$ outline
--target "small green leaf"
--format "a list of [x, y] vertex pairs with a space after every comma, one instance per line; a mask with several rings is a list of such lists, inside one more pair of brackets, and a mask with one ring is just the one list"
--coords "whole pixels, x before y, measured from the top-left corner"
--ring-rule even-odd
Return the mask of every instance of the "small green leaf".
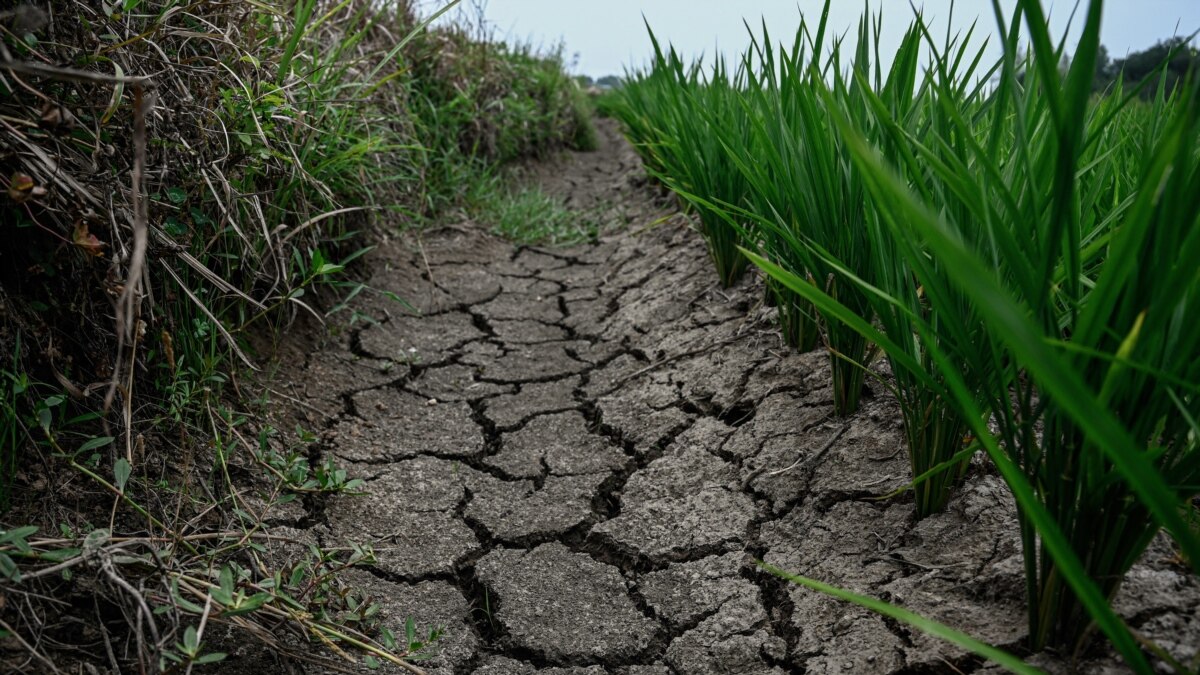
[[163, 228], [166, 233], [173, 237], [183, 237], [188, 233], [188, 229], [186, 225], [176, 218], [171, 217], [166, 219], [163, 224]]
[[66, 422], [66, 426], [70, 426], [86, 422], [100, 419], [103, 415], [98, 412], [89, 412], [73, 417]]
[[224, 566], [219, 573], [218, 582], [220, 588], [231, 596], [234, 590], [234, 576], [233, 569], [228, 566]]
[[203, 212], [195, 208], [191, 208], [189, 211], [193, 221], [196, 225], [203, 226], [211, 224], [212, 220]]
[[389, 651], [395, 651], [397, 646], [394, 633], [385, 627], [381, 629], [381, 642]]
[[114, 438], [110, 436], [105, 436], [103, 437], [97, 437], [90, 439], [81, 445], [78, 452], [82, 453], [98, 449], [107, 446], [113, 442]]
[[169, 187], [166, 192], [168, 199], [173, 203], [177, 205], [182, 205], [187, 199], [187, 195], [186, 191], [178, 187]]
[[218, 652], [214, 652], [198, 657], [200, 658], [195, 659], [194, 663], [200, 665], [214, 663], [222, 661], [227, 657], [227, 653]]
[[46, 552], [39, 555], [39, 559], [48, 562], [61, 562], [76, 557], [81, 553], [81, 549], [77, 548], [65, 548]]
[[126, 484], [132, 472], [132, 467], [128, 461], [124, 458], [118, 458], [114, 464], [114, 479], [117, 489], [123, 492]]
[[271, 596], [265, 593], [258, 593], [237, 604], [237, 606], [224, 612], [224, 616], [231, 617], [252, 613], [262, 607], [269, 600]]
[[26, 538], [34, 534], [38, 531], [38, 527], [34, 526], [23, 526], [10, 530], [0, 532], [0, 544], [5, 543], [10, 543], [19, 544], [23, 543]]
[[110, 530], [103, 528], [97, 528], [88, 533], [84, 539], [83, 546], [83, 555], [89, 555], [94, 553], [107, 544], [111, 536]]
[[21, 575], [19, 569], [12, 559], [6, 554], [0, 552], [0, 575], [14, 582], [21, 582]]
[[172, 596], [176, 604], [183, 609], [194, 614], [203, 614], [204, 608], [183, 598], [179, 591], [178, 581], [173, 579], [171, 584], [172, 590]]

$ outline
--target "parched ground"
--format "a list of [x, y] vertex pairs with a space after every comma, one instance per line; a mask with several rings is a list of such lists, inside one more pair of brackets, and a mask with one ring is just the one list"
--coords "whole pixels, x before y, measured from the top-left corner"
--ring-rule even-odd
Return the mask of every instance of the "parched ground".
[[[372, 286], [399, 292], [422, 312], [416, 317], [383, 300], [365, 307], [382, 322], [359, 325], [320, 348], [285, 351], [283, 389], [308, 428], [323, 429], [321, 449], [367, 480], [368, 496], [331, 498], [279, 519], [325, 545], [371, 542], [379, 565], [355, 573], [399, 627], [407, 616], [446, 629], [435, 658], [421, 666], [434, 673], [540, 673], [991, 673], [963, 651], [871, 613], [762, 574], [755, 559], [902, 605], [997, 645], [1019, 650], [1025, 634], [1022, 567], [1013, 503], [1001, 480], [979, 462], [945, 513], [917, 522], [909, 498], [879, 499], [906, 484], [909, 474], [895, 402], [875, 384], [860, 413], [847, 420], [834, 417], [825, 354], [791, 354], [782, 347], [753, 275], [736, 289], [719, 289], [700, 238], [641, 180], [638, 161], [610, 124], [602, 123], [603, 149], [532, 170], [532, 178], [577, 208], [628, 224], [595, 244], [566, 249], [515, 247], [473, 224], [444, 228], [390, 243], [374, 255]], [[1200, 584], [1176, 565], [1169, 544], [1159, 540], [1129, 578], [1116, 605], [1140, 632], [1189, 659], [1200, 644]], [[1121, 672], [1102, 652], [1085, 657], [1081, 672]], [[1062, 671], [1064, 661], [1042, 655], [1044, 666]]]

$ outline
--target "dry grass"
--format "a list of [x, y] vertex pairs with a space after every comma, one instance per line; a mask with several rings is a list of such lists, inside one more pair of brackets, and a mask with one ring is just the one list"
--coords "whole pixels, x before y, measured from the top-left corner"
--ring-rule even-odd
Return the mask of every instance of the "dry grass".
[[246, 337], [288, 323], [300, 312], [327, 319], [306, 289], [339, 289], [343, 267], [365, 251], [354, 230], [376, 230], [431, 215], [453, 201], [483, 164], [547, 152], [582, 135], [577, 93], [556, 57], [477, 42], [477, 35], [456, 28], [422, 31], [407, 2], [300, 0], [294, 3], [143, 0], [107, 3], [55, 0], [43, 9], [28, 4], [0, 12], [0, 170], [8, 192], [0, 226], [0, 420], [5, 502], [11, 486], [14, 507], [0, 523], [0, 664], [51, 671], [65, 663], [92, 663], [118, 671], [186, 671], [208, 659], [205, 634], [219, 624], [295, 657], [339, 670], [339, 661], [367, 658], [400, 664], [424, 646], [380, 630], [375, 605], [339, 581], [341, 570], [372, 561], [369, 549], [322, 549], [295, 533], [276, 533], [264, 525], [283, 506], [355, 490], [357, 484], [334, 468], [310, 465], [307, 433], [288, 440], [261, 421], [263, 411], [236, 384], [238, 371], [258, 366]]

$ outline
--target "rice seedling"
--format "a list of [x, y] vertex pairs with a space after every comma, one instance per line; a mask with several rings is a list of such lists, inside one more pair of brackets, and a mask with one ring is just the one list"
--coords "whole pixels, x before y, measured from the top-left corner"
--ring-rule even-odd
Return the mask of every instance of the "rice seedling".
[[[654, 60], [650, 75], [634, 74], [621, 92], [630, 96], [628, 105], [618, 107], [617, 112], [641, 147], [649, 171], [683, 199], [696, 212], [700, 229], [722, 285], [728, 287], [736, 283], [746, 269], [747, 261], [738, 248], [740, 240], [738, 229], [729, 223], [727, 217], [712, 206], [712, 200], [741, 205], [748, 189], [745, 178], [737, 171], [720, 140], [725, 133], [746, 137], [749, 125], [748, 115], [735, 93], [744, 87], [744, 69], [730, 70], [720, 56], [706, 72], [699, 63], [686, 68], [682, 59], [671, 46], [665, 52], [651, 30], [650, 36], [654, 47]], [[647, 113], [655, 122], [648, 122]]]
[[[875, 344], [887, 343], [893, 381], [891, 386], [899, 402], [914, 481], [912, 485], [918, 518], [943, 509], [974, 448], [963, 449], [966, 424], [941, 381], [924, 339], [940, 340], [943, 333], [963, 330], [962, 326], [946, 320], [924, 297], [924, 291], [900, 252], [877, 207], [868, 201], [863, 218], [866, 253], [855, 268], [807, 237], [791, 237], [769, 218], [760, 228], [785, 244], [762, 247], [763, 258], [755, 258], [775, 283], [792, 290], [830, 318]], [[834, 71], [830, 88], [824, 90], [826, 103], [847, 115], [888, 157], [900, 157], [907, 149], [888, 137], [887, 124], [908, 128], [927, 121], [917, 104], [929, 96], [928, 86], [916, 89], [919, 50], [924, 28], [919, 20], [910, 27], [886, 76], [876, 59], [872, 69], [870, 45], [878, 45], [882, 14], [872, 20], [864, 16], [858, 30], [858, 48], [850, 80]], [[867, 310], [851, 308], [804, 277], [808, 270], [800, 260], [827, 266], [862, 292]], [[969, 39], [957, 43], [956, 59], [966, 57]], [[922, 320], [932, 329], [923, 336], [917, 334], [915, 323]], [[969, 311], [960, 295], [956, 299], [961, 310]], [[972, 73], [979, 60], [977, 55], [969, 67]], [[847, 172], [859, 171], [851, 165]]]
[[[803, 26], [790, 53], [773, 51], [768, 39], [748, 57], [762, 64], [741, 95], [753, 121], [750, 144], [724, 129], [723, 144], [752, 187], [743, 204], [713, 196], [706, 204], [723, 208], [728, 222], [748, 218], [754, 222], [752, 259], [780, 285], [813, 303], [824, 321], [830, 348], [845, 363], [854, 332], [863, 343], [860, 371], [874, 342], [892, 361], [917, 479], [919, 510], [926, 514], [943, 504], [968, 452], [960, 447], [967, 428], [1004, 476], [1017, 501], [1024, 552], [1031, 650], [1052, 646], [1078, 651], [1095, 629], [1104, 633], [1133, 669], [1151, 672], [1143, 648], [1110, 606], [1125, 574], [1164, 527], [1193, 567], [1200, 567], [1200, 539], [1188, 523], [1200, 485], [1200, 342], [1189, 328], [1200, 321], [1200, 128], [1200, 87], [1194, 79], [1142, 104], [1119, 86], [1096, 99], [1092, 93], [1103, 0], [1090, 1], [1076, 54], [1066, 67], [1063, 42], [1054, 43], [1038, 0], [1020, 0], [1012, 18], [995, 11], [1005, 57], [989, 68], [964, 40], [933, 41], [919, 16], [887, 76], [869, 58], [879, 35], [865, 19], [849, 76], [842, 73], [837, 40], [821, 62], [825, 19], [812, 37]], [[915, 62], [921, 40], [930, 52], [930, 65], [918, 87]], [[845, 370], [837, 393], [840, 413], [852, 410]], [[1023, 24], [1033, 48], [1019, 59]]]
[[[882, 156], [845, 113], [837, 120], [867, 178], [882, 219], [888, 224], [933, 307], [945, 320], [979, 329], [952, 341], [953, 353], [927, 341], [945, 383], [1018, 500], [1025, 557], [1031, 647], [1079, 648], [1094, 625], [1105, 633], [1132, 667], [1148, 673], [1145, 657], [1109, 605], [1124, 576], [1162, 526], [1167, 528], [1195, 567], [1200, 544], [1181, 516], [1198, 490], [1200, 464], [1196, 434], [1199, 341], [1180, 332], [1197, 319], [1199, 283], [1194, 266], [1200, 240], [1199, 94], [1195, 83], [1157, 102], [1152, 124], [1143, 131], [1140, 162], [1104, 143], [1125, 140], [1148, 117], [1129, 111], [1119, 93], [1094, 104], [1089, 98], [1102, 2], [1091, 2], [1078, 52], [1065, 78], [1058, 71], [1062, 50], [1053, 46], [1039, 2], [1022, 0], [1010, 24], [996, 11], [1006, 49], [997, 87], [977, 111], [957, 105], [959, 78], [947, 54], [935, 56], [936, 88], [926, 107], [939, 132], [920, 136], [890, 127], [912, 151], [898, 166]], [[1022, 18], [1035, 46], [1023, 72], [1015, 57]], [[944, 147], [952, 137], [966, 140], [956, 153]], [[934, 330], [927, 321], [915, 325], [923, 339]]]
[[[803, 352], [811, 351], [817, 347], [822, 337], [816, 311], [808, 301], [769, 275], [765, 279], [766, 303], [776, 307], [781, 332], [786, 345]], [[753, 41], [743, 60], [748, 80], [747, 92], [773, 91], [774, 100], [778, 100], [778, 82], [772, 74], [779, 72], [776, 54], [767, 26], [763, 24], [761, 43]], [[777, 260], [787, 260], [791, 268], [807, 279], [808, 271], [803, 255], [798, 255], [786, 230], [782, 231], [769, 220], [766, 226], [752, 226], [752, 232], [747, 232], [746, 241], [755, 243], [761, 251]], [[753, 179], [749, 179], [752, 184], [745, 205], [752, 214], [773, 213], [776, 206], [765, 202], [761, 185], [753, 185]], [[771, 151], [771, 147], [762, 145], [770, 140], [765, 132], [751, 135], [750, 145], [744, 147], [744, 153], [751, 157], [761, 156]], [[759, 117], [771, 110], [752, 107], [752, 114]], [[742, 146], [727, 145], [727, 150], [736, 155]], [[791, 62], [800, 57], [793, 52]], [[750, 216], [749, 221], [753, 224], [757, 219]], [[791, 222], [786, 218], [779, 218], [785, 222]], [[727, 139], [728, 144], [737, 139]]]
[[[846, 148], [834, 132], [826, 108], [830, 103], [820, 98], [814, 85], [828, 76], [839, 77], [841, 51], [837, 40], [824, 58], [828, 11], [828, 3], [814, 36], [803, 23], [789, 54], [777, 53], [766, 31], [757, 55], [746, 55], [746, 63], [760, 62], [753, 84], [745, 89], [743, 107], [752, 111], [749, 139], [741, 140], [734, 134], [724, 134], [722, 144], [750, 186], [744, 212], [738, 202], [717, 198], [729, 209], [727, 219], [749, 214], [763, 251], [785, 262], [798, 277], [849, 307], [857, 315], [869, 315], [872, 307], [859, 286], [845, 277], [843, 269], [828, 262], [831, 257], [859, 275], [869, 275], [871, 248], [867, 236], [865, 196], [861, 179], [853, 172]], [[874, 349], [863, 336], [829, 313], [820, 313], [833, 370], [834, 408], [840, 416], [856, 411]], [[779, 298], [785, 320], [794, 319], [797, 343], [802, 332], [811, 332], [807, 305], [785, 294]], [[871, 54], [864, 47], [855, 55], [860, 67], [869, 69]], [[852, 93], [844, 88], [840, 93], [848, 98]]]
[[667, 125], [675, 119], [666, 114], [667, 97], [671, 87], [675, 86], [675, 71], [682, 67], [673, 51], [668, 58], [673, 58], [676, 62], [668, 61], [667, 67], [626, 72], [625, 85], [619, 90], [610, 92], [601, 99], [601, 109], [620, 122], [627, 136], [650, 175], [661, 175], [665, 168], [658, 149], [660, 144], [668, 136]]

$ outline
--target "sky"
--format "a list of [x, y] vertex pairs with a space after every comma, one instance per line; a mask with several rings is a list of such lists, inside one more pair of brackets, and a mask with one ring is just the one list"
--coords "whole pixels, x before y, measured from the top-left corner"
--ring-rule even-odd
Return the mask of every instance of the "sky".
[[[757, 28], [764, 19], [775, 40], [791, 40], [803, 12], [812, 21], [818, 20], [824, 0], [759, 0], [751, 2], [728, 0], [464, 0], [461, 11], [472, 17], [480, 10], [496, 38], [550, 48], [562, 42], [571, 72], [596, 77], [623, 73], [627, 66], [645, 66], [652, 51], [642, 16], [663, 42], [670, 42], [685, 55], [692, 58], [720, 50], [727, 55], [739, 53], [749, 44], [743, 18]], [[1200, 0], [1107, 0], [1102, 21], [1102, 40], [1114, 59], [1173, 35], [1189, 35], [1200, 28]], [[874, 10], [884, 5], [884, 35], [881, 53], [893, 53], [912, 14], [907, 0], [864, 0]], [[980, 30], [994, 36], [996, 23], [991, 0], [954, 0], [953, 29], [962, 33], [978, 18]], [[830, 22], [840, 32], [853, 31], [865, 4], [863, 0], [833, 0]], [[937, 30], [934, 34], [943, 36], [953, 0], [914, 0]], [[1075, 0], [1043, 0], [1055, 36], [1065, 32]], [[1008, 17], [1017, 0], [999, 0]], [[990, 45], [989, 60], [1000, 57], [996, 39]], [[434, 0], [425, 1], [426, 12], [441, 3]], [[1073, 22], [1076, 30], [1083, 24], [1081, 15]]]

